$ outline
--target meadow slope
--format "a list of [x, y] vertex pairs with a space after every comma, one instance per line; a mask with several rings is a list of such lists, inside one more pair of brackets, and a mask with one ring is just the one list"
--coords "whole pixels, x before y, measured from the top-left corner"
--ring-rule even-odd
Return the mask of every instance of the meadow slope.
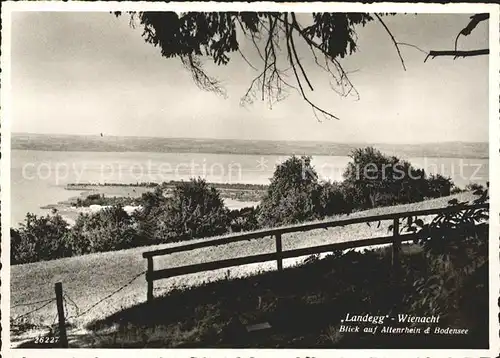
[[[143, 252], [182, 244], [180, 243], [142, 247], [120, 251], [100, 253], [36, 263], [11, 266], [11, 318], [15, 318], [32, 310], [34, 306], [23, 306], [23, 304], [54, 297], [54, 282], [62, 282], [64, 292], [68, 298], [67, 314], [69, 322], [75, 327], [80, 327], [89, 322], [106, 317], [116, 312], [146, 300], [146, 282], [144, 278], [145, 261], [142, 257]], [[274, 238], [266, 238], [213, 247], [209, 247], [155, 258], [155, 269], [164, 268], [265, 253], [274, 252], [275, 248]], [[289, 234], [283, 236], [283, 250], [287, 250], [330, 243], [358, 240], [370, 237], [387, 235], [390, 222], [385, 221], [378, 228], [374, 225], [361, 224]], [[268, 262], [182, 276], [155, 282], [155, 296], [166, 292], [174, 286], [194, 285], [227, 277], [239, 277], [265, 270], [275, 270], [276, 262]], [[348, 217], [360, 217], [405, 211], [444, 207], [453, 197], [461, 201], [469, 201], [475, 198], [470, 192], [411, 204], [379, 208], [354, 213]], [[42, 325], [53, 324], [56, 311], [54, 302], [26, 317], [30, 323]], [[304, 258], [284, 260], [284, 266], [291, 266]], [[111, 294], [111, 296], [94, 307], [92, 305]], [[33, 331], [24, 333], [32, 336], [37, 333]], [[89, 311], [77, 318], [71, 317], [86, 312], [91, 307]], [[12, 333], [12, 339], [16, 339], [16, 333]], [[338, 220], [346, 217], [339, 215]]]

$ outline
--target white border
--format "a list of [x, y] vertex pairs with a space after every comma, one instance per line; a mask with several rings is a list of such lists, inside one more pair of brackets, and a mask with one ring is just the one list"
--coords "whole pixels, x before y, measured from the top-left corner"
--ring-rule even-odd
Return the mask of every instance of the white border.
[[490, 310], [489, 314], [490, 320], [490, 348], [495, 358], [500, 352], [499, 325], [500, 311], [498, 298], [500, 294], [500, 260], [499, 251], [500, 229], [500, 181], [498, 168], [500, 168], [500, 65], [500, 50], [498, 45], [500, 41], [500, 25], [499, 6], [495, 5], [495, 11], [490, 13], [489, 27], [490, 25], [489, 40], [490, 49], [489, 66], [489, 152], [490, 198], [490, 218], [489, 241], [489, 256], [490, 264], [489, 268]]
[[[499, 310], [497, 302], [500, 293], [499, 274], [500, 192], [500, 181], [498, 169], [500, 165], [499, 86], [500, 71], [499, 62], [499, 7], [495, 4], [449, 4], [383, 3], [373, 4], [351, 3], [273, 3], [269, 2], [241, 3], [192, 2], [188, 3], [132, 2], [85, 2], [29, 1], [17, 2], [7, 1], [2, 4], [1, 85], [1, 144], [2, 156], [1, 160], [2, 238], [1, 307], [2, 313], [2, 356], [11, 357], [37, 357], [41, 356], [64, 357], [102, 357], [116, 355], [136, 358], [137, 354], [148, 357], [164, 357], [171, 354], [177, 357], [303, 357], [360, 357], [401, 356], [428, 357], [496, 357], [500, 351], [498, 314]], [[161, 10], [178, 11], [246, 11], [345, 12], [468, 13], [489, 12], [490, 38], [489, 36], [490, 56], [489, 76], [490, 112], [489, 142], [490, 158], [490, 249], [490, 350], [362, 350], [348, 349], [336, 350], [314, 349], [282, 349], [278, 350], [266, 349], [127, 349], [10, 349], [9, 303], [10, 291], [10, 247], [9, 243], [10, 231], [10, 93], [10, 20], [12, 11], [134, 11], [157, 11]]]
[[[0, 169], [1, 191], [1, 266], [0, 306], [3, 313], [10, 311], [10, 220], [11, 215], [10, 208], [10, 170], [11, 166], [10, 159], [10, 133], [11, 114], [10, 110], [11, 80], [11, 65], [10, 61], [11, 45], [10, 26], [11, 12], [5, 9], [6, 5], [2, 14], [2, 19], [1, 66], [1, 84], [0, 93], [1, 107], [0, 111], [1, 125], [1, 152]], [[6, 316], [10, 318], [10, 313], [1, 315], [1, 338], [2, 342], [10, 342], [10, 320], [6, 320]], [[2, 356], [4, 353], [5, 345], [2, 345]]]

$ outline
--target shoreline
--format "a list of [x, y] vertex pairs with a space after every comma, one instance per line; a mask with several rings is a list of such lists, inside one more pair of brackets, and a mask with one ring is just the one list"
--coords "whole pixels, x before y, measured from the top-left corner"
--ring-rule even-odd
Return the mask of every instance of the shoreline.
[[349, 156], [354, 148], [372, 146], [390, 154], [400, 153], [398, 156], [437, 157], [483, 159], [489, 159], [488, 142], [475, 142], [459, 141], [412, 143], [377, 143], [349, 142], [333, 142], [321, 140], [267, 140], [196, 138], [143, 137], [133, 136], [108, 136], [65, 134], [50, 134], [15, 132], [12, 136], [12, 150], [53, 151], [78, 152], [97, 152], [180, 153], [214, 154], [231, 155], [266, 155], [289, 156], [294, 154], [316, 156]]
[[[40, 206], [40, 209], [50, 211], [55, 210], [67, 221], [69, 225], [74, 225], [76, 219], [82, 213], [93, 213], [113, 205], [112, 201], [125, 201], [130, 200], [130, 203], [124, 203], [124, 207], [129, 214], [141, 207], [133, 203], [135, 199], [139, 199], [143, 193], [150, 192], [161, 186], [168, 194], [181, 180], [161, 183], [69, 183], [64, 186], [64, 190], [79, 192], [79, 194], [57, 203]], [[231, 210], [238, 210], [247, 207], [254, 207], [260, 203], [260, 196], [264, 194], [266, 185], [254, 184], [226, 183], [207, 183], [218, 189], [227, 208]], [[89, 196], [94, 194], [103, 195], [102, 199], [103, 203], [99, 204], [87, 203], [89, 205], [77, 205], [77, 200], [84, 200]]]
[[[144, 188], [169, 187], [184, 183], [187, 183], [191, 180], [175, 180], [165, 181], [160, 183], [154, 182], [119, 183], [101, 183], [97, 182], [77, 183], [68, 183], [65, 185], [65, 189], [70, 190], [91, 190], [91, 188], [108, 187], [129, 187]], [[270, 185], [262, 184], [231, 183], [227, 182], [207, 182], [207, 184], [222, 189], [245, 190], [265, 190]]]
[[[215, 155], [221, 155], [242, 156], [246, 155], [255, 156], [275, 156], [280, 157], [303, 156], [301, 155], [309, 156], [314, 158], [319, 157], [337, 157], [342, 158], [349, 157], [350, 152], [335, 154], [319, 152], [302, 152], [298, 151], [290, 152], [254, 152], [246, 153], [219, 151], [194, 151], [190, 150], [182, 151], [167, 151], [147, 150], [147, 151], [119, 149], [113, 150], [100, 150], [102, 151], [93, 150], [71, 149], [59, 150], [48, 148], [31, 148], [17, 147], [10, 150], [24, 152], [33, 151], [38, 152], [93, 153], [130, 153], [147, 154], [151, 153], [164, 154], [182, 154]], [[380, 150], [387, 155], [394, 155], [398, 156], [402, 159], [411, 158], [448, 159], [479, 160], [490, 160], [489, 153], [476, 155], [455, 153], [416, 153], [412, 152], [406, 153], [401, 151], [389, 150], [384, 148]]]

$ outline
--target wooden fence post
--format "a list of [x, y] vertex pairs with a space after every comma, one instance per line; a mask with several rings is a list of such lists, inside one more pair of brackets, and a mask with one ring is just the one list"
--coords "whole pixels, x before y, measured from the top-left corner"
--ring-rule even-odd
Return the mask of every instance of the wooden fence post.
[[392, 246], [392, 267], [394, 271], [395, 275], [395, 277], [398, 277], [399, 273], [400, 263], [400, 257], [401, 243], [399, 235], [399, 218], [395, 218], [393, 222], [393, 234], [394, 238]]
[[152, 301], [154, 297], [153, 290], [153, 283], [152, 274], [154, 269], [153, 266], [153, 257], [148, 255], [147, 260], [147, 272], [146, 276], [147, 284], [147, 301], [150, 302]]
[[[280, 255], [282, 251], [282, 245], [281, 234], [277, 234], [275, 235], [276, 243], [276, 251], [278, 255]], [[280, 256], [277, 260], [277, 268], [280, 272], [283, 268], [283, 260]]]
[[399, 233], [399, 218], [395, 218], [393, 222], [393, 235], [394, 237], [392, 247], [392, 254], [393, 284], [393, 290], [392, 294], [394, 298], [394, 307], [397, 308], [401, 303], [402, 296], [401, 279], [401, 263], [400, 259], [401, 243], [401, 239]]
[[59, 338], [62, 348], [68, 348], [68, 343], [66, 330], [64, 313], [63, 300], [63, 296], [62, 283], [58, 281], [55, 285], [56, 302], [59, 322]]

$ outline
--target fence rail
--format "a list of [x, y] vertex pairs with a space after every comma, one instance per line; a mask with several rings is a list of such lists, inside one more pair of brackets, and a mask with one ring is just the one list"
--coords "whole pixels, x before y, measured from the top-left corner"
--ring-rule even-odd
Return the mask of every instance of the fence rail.
[[[143, 258], [147, 259], [147, 270], [145, 275], [147, 283], [147, 298], [150, 302], [153, 298], [153, 281], [182, 275], [242, 265], [272, 261], [277, 261], [277, 269], [282, 271], [284, 259], [353, 248], [387, 244], [392, 244], [392, 261], [394, 272], [399, 274], [399, 254], [402, 242], [410, 241], [416, 238], [416, 233], [404, 234], [399, 234], [399, 220], [406, 217], [456, 213], [460, 211], [474, 210], [488, 208], [489, 203], [472, 205], [458, 205], [441, 208], [402, 212], [339, 220], [328, 221], [262, 230], [215, 239], [203, 241], [191, 244], [177, 246], [143, 253]], [[276, 252], [196, 264], [154, 271], [153, 257], [213, 246], [217, 246], [237, 242], [268, 237], [273, 235], [276, 240]], [[364, 223], [376, 222], [385, 220], [393, 220], [393, 235], [387, 236], [370, 238], [282, 251], [282, 235], [288, 233], [299, 232]]]

